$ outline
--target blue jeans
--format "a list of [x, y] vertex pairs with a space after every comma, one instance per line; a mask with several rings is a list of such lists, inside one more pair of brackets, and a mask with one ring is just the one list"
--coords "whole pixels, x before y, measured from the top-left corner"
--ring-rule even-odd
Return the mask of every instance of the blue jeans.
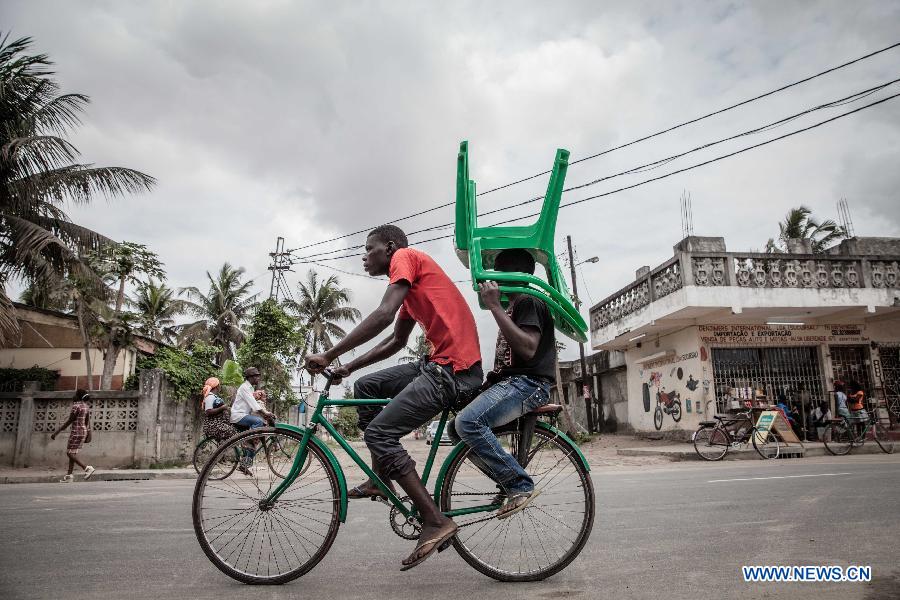
[[250, 414], [244, 416], [237, 422], [234, 425], [242, 430], [246, 430], [263, 427], [266, 425], [265, 420], [257, 415]]
[[550, 384], [522, 376], [513, 376], [502, 380], [482, 393], [457, 415], [450, 429], [451, 437], [465, 442], [480, 460], [480, 467], [509, 494], [532, 492], [535, 483], [514, 457], [504, 450], [491, 429], [504, 425], [539, 407], [549, 403]]

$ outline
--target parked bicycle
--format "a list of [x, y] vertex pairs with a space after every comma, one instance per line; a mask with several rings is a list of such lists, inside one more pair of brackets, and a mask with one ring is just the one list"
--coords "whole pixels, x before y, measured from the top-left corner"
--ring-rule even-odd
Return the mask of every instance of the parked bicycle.
[[[277, 477], [284, 478], [290, 471], [289, 467], [297, 450], [297, 444], [277, 438], [261, 440], [260, 444], [268, 467]], [[233, 445], [233, 452], [224, 453], [217, 458], [218, 464], [211, 472], [210, 476], [211, 480], [221, 480], [231, 476], [241, 463], [241, 459], [250, 456], [253, 461], [260, 452], [253, 450], [252, 445], [248, 444], [243, 447]], [[221, 446], [231, 440], [220, 442], [213, 438], [208, 437], [201, 440], [195, 448], [192, 463], [198, 475]], [[302, 469], [301, 474], [310, 467], [311, 457], [308, 457]]]
[[705, 460], [712, 461], [722, 460], [731, 448], [743, 448], [750, 444], [763, 459], [773, 459], [779, 456], [781, 443], [776, 434], [770, 431], [758, 429], [753, 421], [751, 410], [738, 413], [732, 417], [715, 415], [713, 421], [703, 421], [692, 436], [693, 446], [698, 455]]
[[[328, 399], [332, 375], [326, 371], [327, 381], [307, 429], [284, 424], [242, 432], [219, 447], [203, 469], [195, 487], [192, 510], [195, 533], [204, 553], [222, 572], [243, 583], [280, 584], [306, 574], [327, 554], [347, 513], [347, 487], [343, 469], [333, 452], [314, 434], [323, 428], [387, 497], [389, 525], [396, 534], [410, 541], [419, 538], [420, 520], [409, 499], [396, 496], [322, 414], [327, 406], [387, 405], [388, 399]], [[528, 507], [506, 520], [495, 518], [504, 498], [497, 485], [470, 460], [471, 450], [463, 443], [457, 444], [440, 467], [434, 487], [434, 499], [444, 514], [456, 520], [460, 530], [452, 540], [453, 547], [466, 562], [485, 575], [501, 581], [532, 581], [545, 579], [569, 565], [583, 549], [593, 526], [595, 501], [589, 466], [576, 444], [553, 425], [562, 407], [548, 404], [495, 431], [500, 439], [532, 476], [541, 494]], [[286, 478], [275, 477], [271, 469], [253, 469], [253, 477], [218, 480], [213, 475], [219, 460], [247, 442], [276, 440], [295, 449], [291, 461], [283, 461]], [[427, 484], [439, 447], [432, 445], [422, 473], [423, 482]], [[442, 413], [436, 434], [438, 440], [449, 418], [450, 408]], [[304, 474], [300, 468], [309, 457], [311, 464]]]
[[863, 446], [869, 440], [874, 440], [883, 452], [889, 454], [894, 452], [894, 441], [890, 438], [887, 430], [877, 417], [877, 410], [873, 409], [868, 411], [868, 419], [861, 421], [844, 417], [831, 420], [825, 427], [823, 434], [823, 441], [826, 449], [833, 455], [847, 455], [855, 448]]

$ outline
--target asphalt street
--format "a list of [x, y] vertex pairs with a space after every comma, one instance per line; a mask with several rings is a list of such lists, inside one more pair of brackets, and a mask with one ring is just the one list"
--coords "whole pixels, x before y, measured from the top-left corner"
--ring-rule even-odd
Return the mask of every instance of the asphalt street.
[[[577, 560], [558, 575], [540, 583], [506, 584], [493, 581], [470, 568], [452, 551], [442, 553], [412, 571], [401, 573], [397, 567], [413, 544], [391, 533], [385, 506], [367, 501], [355, 501], [328, 556], [306, 576], [280, 587], [251, 587], [233, 581], [214, 568], [202, 553], [193, 533], [190, 511], [193, 480], [0, 485], [0, 598], [135, 598], [312, 598], [323, 600], [350, 598], [430, 599], [435, 598], [501, 599], [534, 598], [737, 598], [900, 599], [900, 456], [866, 455], [841, 458], [713, 463], [680, 463], [624, 469], [600, 468], [593, 471], [598, 511], [591, 539]], [[871, 565], [873, 583], [744, 583], [740, 573], [741, 565]]]

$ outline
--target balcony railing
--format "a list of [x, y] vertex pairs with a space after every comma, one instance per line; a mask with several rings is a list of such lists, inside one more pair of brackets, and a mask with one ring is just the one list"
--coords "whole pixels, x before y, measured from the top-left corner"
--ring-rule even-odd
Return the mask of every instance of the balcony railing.
[[594, 306], [590, 312], [592, 330], [600, 329], [686, 286], [712, 287], [717, 286], [733, 286], [745, 288], [847, 289], [852, 288], [900, 289], [900, 257], [823, 255], [819, 254], [786, 254], [711, 252], [679, 252], [672, 258]]

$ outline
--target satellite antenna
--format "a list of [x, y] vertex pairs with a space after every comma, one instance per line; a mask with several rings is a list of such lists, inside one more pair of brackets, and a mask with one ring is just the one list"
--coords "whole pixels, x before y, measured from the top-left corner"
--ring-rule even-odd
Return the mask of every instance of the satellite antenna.
[[690, 193], [684, 190], [680, 198], [680, 206], [682, 230], [682, 238], [693, 236], [694, 232], [693, 225], [692, 202]]
[[841, 225], [846, 233], [848, 238], [852, 238], [855, 237], [855, 233], [852, 220], [850, 215], [849, 206], [846, 198], [841, 198], [837, 204], [837, 208]]

